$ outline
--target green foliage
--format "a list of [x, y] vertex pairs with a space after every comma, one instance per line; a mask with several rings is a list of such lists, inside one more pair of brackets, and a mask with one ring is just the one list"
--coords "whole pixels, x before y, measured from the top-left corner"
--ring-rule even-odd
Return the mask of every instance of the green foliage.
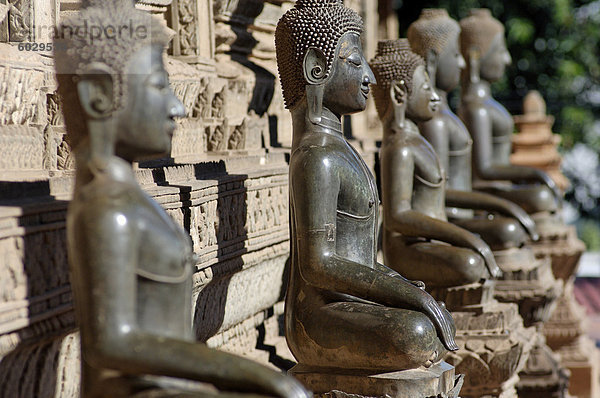
[[579, 235], [582, 241], [586, 244], [587, 250], [592, 251], [600, 251], [600, 227], [597, 222], [592, 220], [586, 219], [580, 223], [579, 228]]
[[535, 89], [541, 92], [547, 103], [548, 113], [557, 117], [554, 131], [563, 135], [563, 147], [568, 149], [581, 140], [600, 152], [600, 139], [586, 140], [586, 135], [595, 119], [600, 119], [600, 0], [507, 0], [464, 0], [459, 2], [452, 0], [424, 0], [420, 2], [403, 1], [398, 13], [400, 21], [401, 35], [405, 35], [406, 29], [417, 18], [423, 7], [446, 8], [451, 16], [458, 20], [467, 15], [471, 8], [489, 8], [495, 17], [505, 24], [507, 44], [514, 63], [507, 69], [506, 77], [493, 85], [495, 97], [505, 105], [512, 114], [522, 114], [522, 98], [530, 90]]

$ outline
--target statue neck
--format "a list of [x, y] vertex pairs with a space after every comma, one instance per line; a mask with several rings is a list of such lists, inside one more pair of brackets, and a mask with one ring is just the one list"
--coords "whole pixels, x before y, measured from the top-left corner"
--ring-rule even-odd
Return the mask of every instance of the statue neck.
[[321, 121], [315, 125], [323, 128], [328, 131], [342, 135], [343, 135], [342, 123], [341, 122], [341, 117], [336, 115], [332, 112], [326, 108], [323, 108], [323, 112], [321, 116]]
[[323, 107], [320, 123], [315, 124], [310, 121], [308, 115], [306, 100], [304, 100], [294, 108], [291, 111], [293, 126], [293, 133], [292, 150], [297, 148], [302, 138], [306, 133], [318, 131], [343, 136], [343, 132], [341, 120], [341, 116], [335, 114], [325, 107]]
[[395, 118], [391, 120], [388, 128], [384, 129], [384, 136], [392, 136], [397, 134], [410, 135], [420, 135], [420, 132], [416, 124], [405, 116], [402, 121]]
[[77, 165], [76, 180], [76, 190], [80, 187], [84, 186], [91, 182], [98, 177], [105, 177], [115, 181], [128, 182], [136, 182], [132, 167], [132, 161], [116, 156], [115, 154], [114, 131], [110, 122], [90, 121], [88, 125], [89, 136], [80, 144], [76, 152], [76, 161]]

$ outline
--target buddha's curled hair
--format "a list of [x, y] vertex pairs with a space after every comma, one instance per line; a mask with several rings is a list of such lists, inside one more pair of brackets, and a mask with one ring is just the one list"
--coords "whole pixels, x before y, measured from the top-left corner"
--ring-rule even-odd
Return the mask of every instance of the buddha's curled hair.
[[448, 12], [444, 9], [423, 9], [419, 18], [409, 26], [407, 33], [407, 37], [414, 52], [425, 58], [429, 50], [434, 50], [438, 55], [442, 53], [451, 40], [456, 40], [460, 31], [460, 27], [457, 21], [449, 17]]
[[416, 69], [420, 66], [425, 66], [425, 62], [423, 58], [411, 50], [410, 46], [407, 39], [398, 39], [396, 40], [383, 40], [379, 42], [375, 57], [371, 60], [370, 64], [376, 78], [378, 84], [373, 87], [375, 104], [380, 118], [384, 117], [390, 104], [390, 89], [393, 81], [404, 81], [409, 96], [412, 92], [413, 75]]
[[337, 46], [342, 35], [348, 32], [354, 32], [360, 35], [363, 27], [362, 20], [356, 12], [344, 6], [341, 0], [298, 0], [293, 8], [286, 12], [279, 21], [275, 33], [276, 52], [278, 68], [286, 108], [293, 108], [304, 96], [306, 83], [302, 68], [304, 58], [309, 48], [316, 48], [323, 52], [327, 60], [325, 75], [327, 78], [331, 71]]
[[465, 59], [468, 59], [468, 53], [471, 48], [476, 48], [479, 52], [481, 57], [485, 56], [491, 45], [494, 38], [499, 34], [504, 34], [504, 26], [497, 20], [493, 17], [489, 9], [481, 8], [483, 9], [474, 9], [470, 10], [470, 15], [460, 20], [461, 34], [460, 33], [461, 50]]

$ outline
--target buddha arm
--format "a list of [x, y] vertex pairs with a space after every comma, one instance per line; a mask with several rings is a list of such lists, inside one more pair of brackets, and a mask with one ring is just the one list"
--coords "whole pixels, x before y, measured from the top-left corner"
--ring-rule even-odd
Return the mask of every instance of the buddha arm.
[[137, 275], [135, 271], [138, 265], [137, 252], [143, 245], [142, 239], [131, 224], [136, 220], [127, 220], [119, 211], [105, 211], [94, 209], [76, 223], [77, 231], [72, 235], [77, 259], [74, 264], [76, 279], [74, 284], [79, 294], [79, 314], [83, 317], [81, 327], [83, 358], [89, 365], [101, 369], [110, 369], [133, 375], [161, 375], [210, 383], [221, 389], [259, 393], [281, 397], [309, 398], [309, 394], [301, 385], [292, 379], [246, 359], [209, 348], [204, 344], [154, 335], [149, 331], [139, 329], [136, 324], [137, 312]]
[[559, 205], [563, 196], [558, 187], [548, 174], [540, 170], [530, 167], [510, 165], [493, 165], [492, 160], [492, 121], [489, 113], [482, 104], [475, 109], [469, 110], [464, 113], [464, 121], [473, 137], [473, 143], [474, 147], [473, 156], [473, 164], [478, 177], [484, 180], [508, 180], [516, 183], [521, 182], [531, 183], [535, 182], [544, 184], [552, 191]]
[[293, 155], [290, 166], [291, 184], [291, 198], [296, 235], [291, 238], [296, 239], [300, 261], [299, 269], [302, 279], [308, 284], [317, 288], [351, 295], [391, 307], [416, 310], [425, 313], [433, 322], [444, 345], [451, 350], [456, 350], [453, 321], [447, 317], [443, 308], [427, 293], [408, 281], [391, 276], [374, 268], [374, 264], [360, 264], [336, 254], [336, 220], [338, 197], [341, 186], [337, 167], [334, 160], [328, 159], [327, 151], [322, 148], [313, 148], [312, 152]]
[[463, 208], [478, 210], [483, 210], [491, 212], [497, 212], [503, 215], [517, 219], [522, 226], [526, 229], [533, 240], [537, 241], [539, 237], [537, 233], [534, 221], [531, 218], [522, 208], [512, 202], [493, 195], [477, 192], [470, 192], [454, 190], [446, 190], [446, 206], [452, 207]]
[[420, 212], [412, 209], [413, 177], [415, 172], [414, 159], [411, 151], [406, 148], [397, 148], [399, 149], [386, 151], [385, 157], [382, 161], [382, 185], [386, 187], [383, 195], [384, 225], [386, 229], [397, 232], [403, 235], [437, 240], [461, 247], [472, 249], [482, 256], [492, 276], [498, 276], [500, 271], [496, 263], [491, 250], [485, 242], [472, 233], [449, 222], [436, 219]]

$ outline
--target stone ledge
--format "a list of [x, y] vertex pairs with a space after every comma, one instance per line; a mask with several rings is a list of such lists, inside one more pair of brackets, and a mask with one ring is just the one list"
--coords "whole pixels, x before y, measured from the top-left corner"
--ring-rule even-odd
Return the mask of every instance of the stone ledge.
[[[423, 368], [377, 374], [369, 374], [339, 370], [330, 370], [310, 368], [302, 365], [297, 365], [288, 372], [299, 380], [317, 395], [329, 393], [334, 390], [343, 392], [345, 394], [355, 394], [366, 397], [381, 396], [388, 396], [393, 398], [408, 397], [414, 398], [443, 397], [456, 397], [459, 392], [455, 390], [455, 385], [458, 386], [453, 367], [447, 363], [442, 361], [427, 369]], [[458, 381], [459, 385], [458, 391], [462, 385], [462, 377]], [[450, 395], [454, 391], [456, 395]]]

